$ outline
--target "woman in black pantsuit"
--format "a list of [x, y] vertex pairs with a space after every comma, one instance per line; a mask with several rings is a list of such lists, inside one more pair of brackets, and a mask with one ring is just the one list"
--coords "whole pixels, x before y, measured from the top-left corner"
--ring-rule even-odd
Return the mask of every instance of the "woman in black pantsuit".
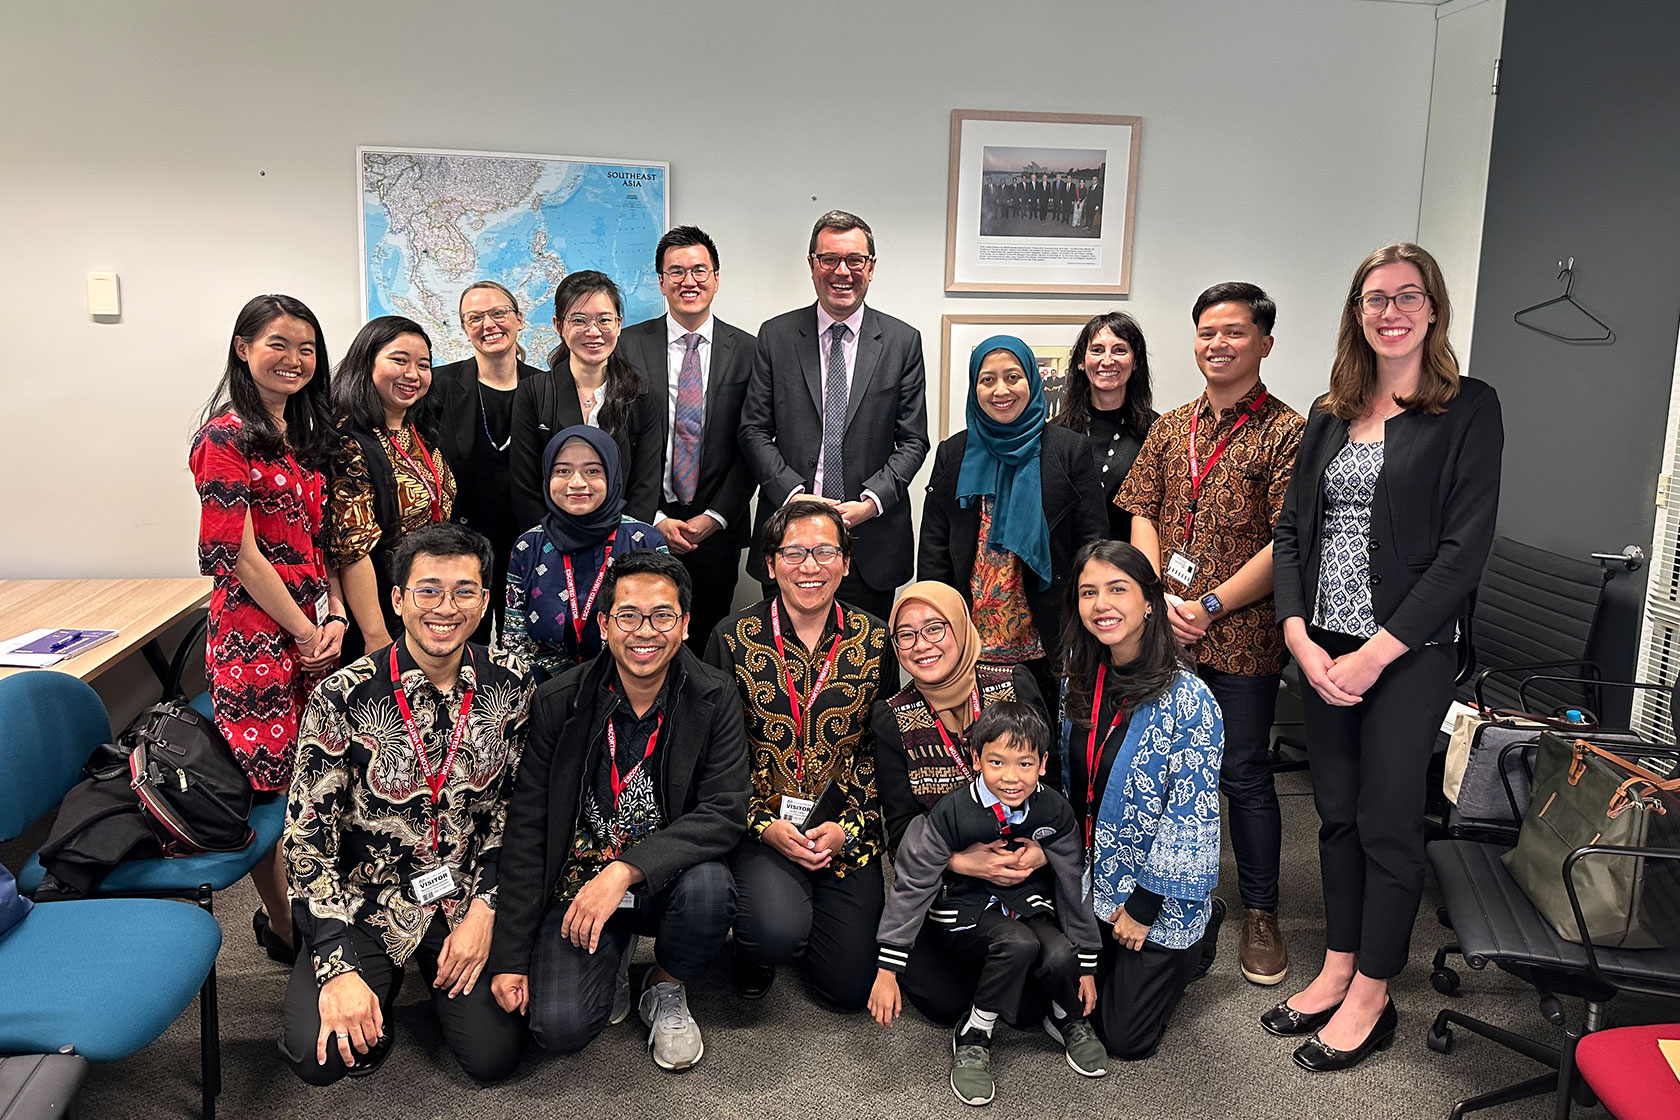
[[1305, 722], [1317, 806], [1328, 946], [1323, 969], [1309, 986], [1262, 1016], [1262, 1024], [1276, 1035], [1314, 1035], [1294, 1052], [1297, 1063], [1317, 1073], [1348, 1068], [1393, 1039], [1397, 1018], [1387, 987], [1404, 966], [1423, 883], [1426, 773], [1438, 727], [1451, 698], [1455, 641], [1491, 545], [1498, 503], [1503, 430], [1498, 398], [1483, 382], [1461, 377], [1447, 336], [1451, 309], [1437, 264], [1415, 244], [1398, 243], [1374, 251], [1356, 271], [1344, 311], [1329, 391], [1312, 409], [1274, 538], [1276, 612], [1306, 683]]

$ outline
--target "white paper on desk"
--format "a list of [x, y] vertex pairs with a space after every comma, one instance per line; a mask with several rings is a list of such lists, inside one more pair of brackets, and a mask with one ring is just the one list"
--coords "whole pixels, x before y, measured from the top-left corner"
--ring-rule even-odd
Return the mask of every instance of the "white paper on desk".
[[1451, 704], [1441, 725], [1440, 730], [1443, 734], [1451, 735], [1455, 728], [1459, 714], [1463, 713], [1474, 714], [1477, 710], [1474, 706], [1455, 700]]
[[0, 667], [49, 667], [65, 660], [65, 654], [43, 654], [19, 653], [13, 652], [53, 632], [50, 627], [30, 631], [12, 638], [0, 641]]

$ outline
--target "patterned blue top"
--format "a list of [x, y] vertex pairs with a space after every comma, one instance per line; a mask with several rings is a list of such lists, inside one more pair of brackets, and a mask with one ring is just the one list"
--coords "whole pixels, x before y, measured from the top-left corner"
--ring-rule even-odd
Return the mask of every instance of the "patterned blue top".
[[1369, 564], [1369, 545], [1372, 505], [1384, 459], [1383, 441], [1366, 443], [1350, 442], [1336, 454], [1323, 476], [1323, 549], [1312, 625], [1324, 630], [1364, 639], [1374, 636], [1379, 628], [1372, 605]]
[[[1217, 883], [1220, 852], [1220, 799], [1218, 783], [1224, 743], [1222, 715], [1211, 693], [1197, 675], [1181, 668], [1164, 694], [1134, 711], [1096, 815], [1089, 871], [1093, 912], [1098, 919], [1109, 923], [1137, 885], [1164, 896], [1158, 917], [1146, 939], [1167, 948], [1186, 949], [1200, 940], [1211, 912], [1211, 894]], [[1063, 713], [1062, 748], [1065, 758], [1074, 725]]]

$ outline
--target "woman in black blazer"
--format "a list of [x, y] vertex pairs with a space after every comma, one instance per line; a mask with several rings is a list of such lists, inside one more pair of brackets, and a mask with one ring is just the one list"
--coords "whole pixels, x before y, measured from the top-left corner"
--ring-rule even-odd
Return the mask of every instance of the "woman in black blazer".
[[1415, 244], [1398, 243], [1374, 251], [1356, 271], [1343, 313], [1329, 393], [1312, 408], [1274, 539], [1276, 612], [1305, 683], [1304, 719], [1318, 813], [1328, 947], [1323, 970], [1309, 986], [1261, 1017], [1275, 1035], [1314, 1035], [1294, 1052], [1297, 1063], [1316, 1073], [1347, 1068], [1393, 1040], [1397, 1017], [1387, 986], [1404, 965], [1423, 883], [1426, 774], [1437, 732], [1451, 698], [1459, 620], [1466, 616], [1494, 535], [1504, 432], [1497, 395], [1485, 383], [1461, 377], [1448, 337], [1450, 305], [1436, 261]]
[[659, 438], [665, 402], [648, 401], [645, 380], [617, 347], [623, 320], [623, 301], [617, 285], [602, 272], [587, 270], [570, 274], [559, 284], [554, 297], [554, 326], [562, 341], [550, 357], [550, 370], [519, 382], [513, 402], [511, 457], [514, 510], [524, 530], [537, 526], [547, 511], [548, 466], [541, 461], [548, 441], [563, 428], [586, 423], [609, 433], [619, 446], [627, 514], [651, 524], [660, 498], [663, 451]]
[[1158, 415], [1152, 407], [1152, 385], [1144, 336], [1136, 320], [1122, 311], [1112, 311], [1094, 317], [1082, 328], [1073, 348], [1065, 389], [1059, 409], [1050, 422], [1088, 437], [1106, 514], [1108, 540], [1129, 541], [1131, 514], [1114, 503], [1115, 495], [1135, 461], [1150, 427]]
[[1044, 423], [1047, 409], [1037, 360], [1024, 342], [1007, 335], [985, 339], [971, 354], [966, 430], [946, 439], [938, 448], [924, 506], [916, 577], [957, 587], [969, 604], [982, 641], [979, 659], [994, 664], [1024, 664], [1033, 671], [1044, 696], [1055, 696], [1061, 598], [1075, 552], [1088, 541], [1103, 537], [1107, 524], [1087, 438], [1065, 428]]

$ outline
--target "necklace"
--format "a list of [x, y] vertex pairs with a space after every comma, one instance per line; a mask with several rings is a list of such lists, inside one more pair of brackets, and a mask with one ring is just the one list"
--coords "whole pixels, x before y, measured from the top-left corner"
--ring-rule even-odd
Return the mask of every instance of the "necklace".
[[511, 442], [511, 424], [506, 438], [499, 443], [495, 441], [488, 424], [488, 415], [485, 407], [481, 383], [478, 387], [481, 421], [487, 440], [497, 452], [506, 452]]

